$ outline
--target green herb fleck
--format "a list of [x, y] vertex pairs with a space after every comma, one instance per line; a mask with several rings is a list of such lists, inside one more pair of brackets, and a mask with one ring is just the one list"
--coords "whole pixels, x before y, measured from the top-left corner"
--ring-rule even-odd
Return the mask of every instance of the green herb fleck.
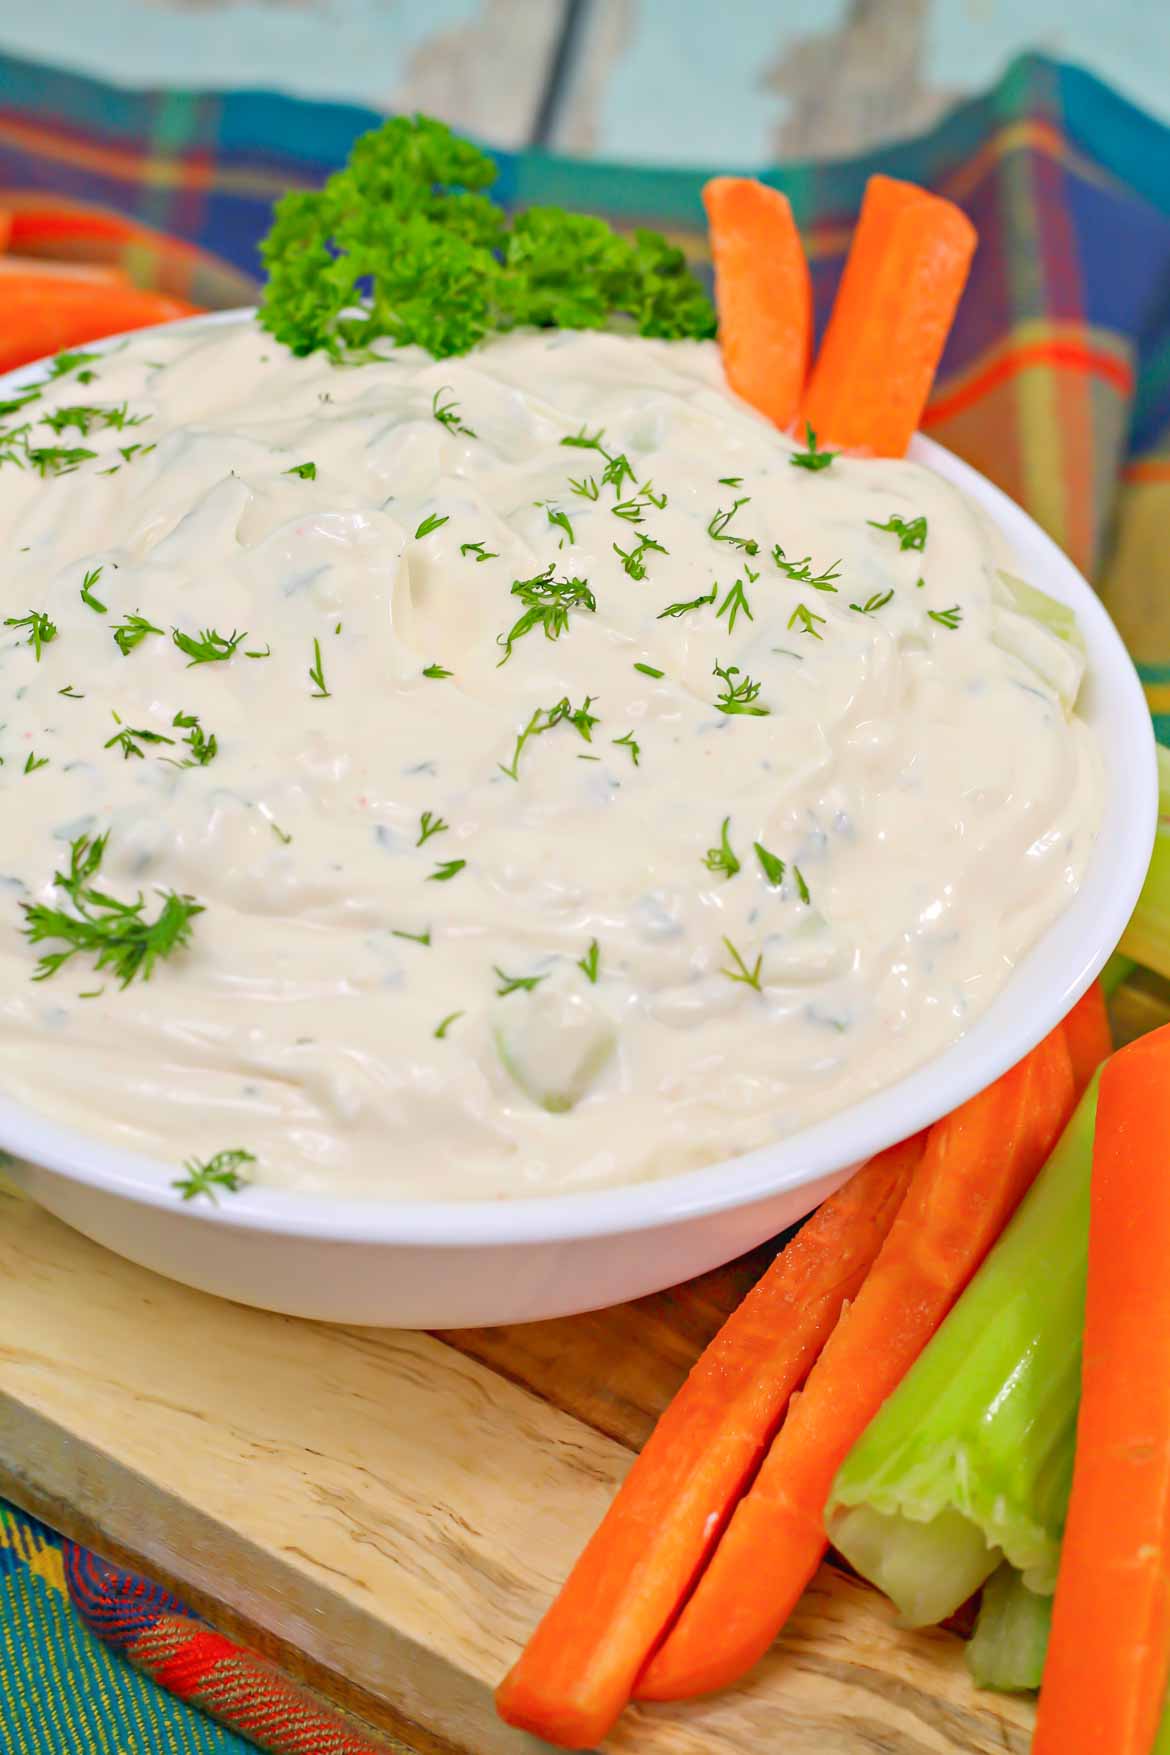
[[99, 613], [108, 613], [108, 607], [93, 595], [93, 589], [100, 580], [103, 572], [103, 566], [98, 567], [86, 572], [80, 592], [81, 600], [89, 607]]
[[423, 670], [422, 675], [433, 680], [439, 680], [451, 677], [454, 673], [437, 662], [433, 662]]
[[253, 1154], [240, 1148], [223, 1150], [204, 1163], [192, 1158], [184, 1162], [185, 1177], [172, 1181], [172, 1187], [179, 1191], [184, 1202], [205, 1194], [214, 1204], [217, 1200], [216, 1190], [221, 1189], [234, 1194], [246, 1186], [246, 1179], [239, 1174], [244, 1166], [257, 1161]]
[[453, 434], [476, 438], [477, 434], [463, 423], [457, 403], [453, 400], [441, 405], [439, 398], [445, 390], [450, 390], [451, 386], [441, 386], [434, 394], [432, 400], [432, 409], [433, 417]]
[[114, 640], [123, 656], [127, 656], [150, 635], [162, 635], [164, 630], [152, 624], [138, 613], [125, 616], [122, 622], [114, 630]]
[[728, 543], [749, 555], [754, 556], [759, 552], [759, 545], [757, 541], [730, 534], [727, 527], [742, 505], [750, 504], [750, 497], [745, 496], [735, 500], [730, 509], [726, 511], [720, 509], [712, 517], [707, 527], [707, 533], [714, 540]]
[[810, 610], [802, 603], [798, 604], [786, 624], [789, 630], [796, 628], [818, 640], [823, 640], [823, 635], [818, 632], [816, 624], [825, 625], [826, 618]]
[[638, 538], [637, 546], [628, 551], [623, 551], [615, 542], [612, 546], [615, 553], [622, 559], [624, 573], [638, 581], [645, 579], [646, 575], [645, 555], [650, 552], [669, 554], [668, 550], [654, 539], [642, 533]]
[[556, 640], [568, 629], [570, 612], [579, 609], [596, 612], [596, 600], [586, 581], [582, 578], [554, 579], [555, 564], [551, 563], [542, 573], [530, 579], [514, 581], [510, 593], [527, 606], [507, 634], [497, 636], [497, 643], [505, 648], [503, 657], [498, 661], [501, 666], [510, 658], [514, 643], [537, 627], [541, 627], [547, 639]]
[[123, 903], [90, 884], [101, 868], [109, 833], [92, 839], [84, 834], [72, 842], [69, 874], [54, 873], [54, 883], [70, 901], [73, 913], [38, 903], [20, 903], [26, 917], [25, 935], [33, 945], [51, 940], [61, 940], [68, 948], [41, 955], [33, 980], [46, 980], [77, 954], [93, 955], [96, 973], [110, 968], [124, 990], [138, 975], [148, 980], [158, 959], [165, 959], [190, 942], [191, 920], [205, 909], [190, 896], [159, 890], [163, 905], [154, 921], [143, 918], [145, 902], [141, 891], [133, 903]]
[[888, 589], [884, 592], [878, 592], [871, 594], [864, 604], [852, 603], [849, 606], [851, 610], [864, 615], [869, 615], [878, 612], [892, 600], [894, 594], [892, 589]]
[[167, 736], [142, 728], [124, 727], [102, 746], [107, 750], [116, 746], [121, 748], [124, 760], [134, 757], [144, 760], [144, 752], [139, 746], [140, 742], [173, 746], [175, 741]]
[[635, 662], [633, 667], [635, 670], [652, 678], [660, 679], [665, 675], [664, 671], [646, 663], [639, 662]]
[[577, 960], [577, 966], [592, 984], [596, 984], [599, 978], [600, 952], [598, 940], [593, 938], [583, 958]]
[[952, 630], [957, 628], [962, 618], [961, 608], [957, 605], [943, 611], [928, 610], [927, 615], [939, 624]]
[[429, 810], [422, 813], [420, 819], [420, 834], [415, 846], [422, 846], [432, 836], [445, 832], [449, 829], [449, 825], [441, 816], [432, 814]]
[[451, 1025], [466, 1014], [464, 1010], [458, 1010], [447, 1015], [436, 1028], [433, 1033], [435, 1039], [444, 1040]]
[[736, 580], [716, 613], [719, 618], [729, 612], [729, 632], [733, 632], [737, 615], [742, 611], [749, 620], [755, 620], [740, 580]]
[[610, 741], [615, 745], [628, 747], [635, 767], [640, 764], [640, 746], [634, 738], [632, 731]]
[[830, 466], [839, 453], [818, 448], [817, 437], [807, 420], [805, 424], [807, 449], [803, 452], [796, 452], [790, 458], [790, 464], [812, 472], [817, 472]]
[[449, 515], [441, 515], [432, 513], [422, 520], [416, 530], [415, 535], [415, 540], [421, 540], [442, 526], [449, 521]]
[[517, 991], [533, 991], [538, 984], [547, 979], [547, 975], [512, 977], [508, 976], [497, 966], [492, 967], [501, 984], [496, 990], [497, 997], [505, 997]]
[[710, 592], [693, 600], [682, 602], [677, 602], [668, 606], [655, 619], [676, 618], [715, 602], [717, 595], [718, 586], [713, 586]]
[[216, 734], [205, 735], [197, 715], [185, 713], [180, 710], [174, 717], [172, 725], [187, 732], [183, 742], [190, 749], [190, 755], [175, 765], [186, 768], [207, 766], [218, 754], [218, 746]]
[[785, 862], [770, 852], [760, 842], [754, 842], [753, 847], [768, 883], [773, 886], [782, 885], [785, 875]]
[[428, 875], [427, 881], [450, 881], [468, 865], [466, 859], [457, 858], [438, 863], [434, 871]]
[[38, 758], [34, 752], [30, 751], [25, 763], [23, 773], [28, 775], [50, 764], [50, 758]]
[[[563, 511], [550, 506], [545, 506], [546, 512], [549, 524], [565, 533], [571, 545], [575, 540], [572, 524], [567, 514]], [[558, 543], [559, 548], [564, 548], [564, 535]]]
[[31, 447], [26, 444], [25, 461], [43, 478], [73, 473], [83, 462], [96, 458], [97, 453], [84, 447]]
[[753, 966], [750, 970], [738, 950], [727, 937], [723, 935], [723, 941], [735, 965], [733, 969], [724, 968], [719, 971], [733, 981], [744, 983], [758, 992], [763, 992], [760, 977], [762, 965], [762, 953], [758, 955]]
[[743, 485], [743, 476], [728, 476], [719, 478], [720, 485], [726, 485], [733, 488], [737, 488]]
[[291, 467], [283, 473], [293, 476], [296, 476], [303, 480], [315, 480], [317, 476], [317, 467], [314, 461], [307, 461]]
[[840, 561], [836, 561], [821, 573], [813, 573], [811, 559], [807, 556], [798, 562], [788, 560], [781, 546], [777, 543], [772, 550], [772, 558], [779, 569], [790, 579], [795, 582], [808, 584], [811, 588], [823, 591], [836, 592], [838, 587], [835, 582], [839, 576]]
[[332, 692], [326, 687], [319, 639], [315, 638], [313, 643], [315, 660], [308, 673], [315, 686], [314, 691], [310, 698], [328, 698]]
[[58, 694], [72, 699], [83, 699], [86, 697], [75, 690], [71, 684], [58, 690]]
[[925, 547], [928, 530], [927, 517], [919, 516], [908, 522], [896, 514], [892, 514], [885, 524], [872, 520], [867, 520], [868, 525], [878, 530], [891, 533], [899, 536], [899, 546], [901, 551], [913, 550], [921, 552]]
[[487, 551], [481, 539], [480, 541], [465, 543], [460, 545], [460, 553], [464, 558], [469, 554], [474, 555], [477, 565], [493, 558], [499, 558], [498, 552]]
[[188, 668], [207, 662], [222, 662], [230, 659], [247, 634], [234, 631], [229, 637], [223, 636], [213, 629], [203, 629], [198, 637], [186, 634], [176, 627], [172, 631], [173, 644], [189, 658]]
[[590, 501], [596, 502], [600, 495], [600, 487], [593, 475], [579, 479], [569, 477], [570, 488], [573, 493]]
[[730, 817], [725, 817], [722, 824], [720, 845], [708, 850], [704, 860], [707, 869], [713, 872], [722, 872], [728, 881], [741, 870], [741, 863], [731, 847], [729, 839]]
[[760, 683], [745, 675], [738, 681], [734, 680], [741, 675], [739, 666], [721, 667], [717, 662], [712, 673], [723, 681], [723, 693], [715, 704], [718, 710], [729, 715], [767, 716], [770, 712], [769, 708], [755, 704], [761, 688]]
[[56, 639], [58, 631], [56, 626], [45, 612], [32, 610], [22, 617], [6, 617], [4, 623], [5, 627], [28, 628], [28, 637], [25, 643], [34, 649], [36, 663], [40, 662], [43, 647], [51, 643]]
[[799, 867], [794, 865], [793, 871], [797, 886], [798, 894], [802, 903], [809, 905], [811, 900], [809, 889]]
[[518, 781], [518, 767], [521, 754], [530, 738], [543, 734], [561, 723], [571, 724], [587, 742], [592, 742], [592, 727], [600, 721], [588, 711], [595, 697], [587, 695], [581, 708], [573, 709], [568, 697], [564, 697], [551, 708], [537, 707], [517, 737], [511, 764], [507, 766], [499, 764], [501, 771], [510, 778]]
[[420, 944], [429, 948], [432, 942], [430, 927], [420, 934], [411, 933], [404, 930], [392, 929], [392, 936]]

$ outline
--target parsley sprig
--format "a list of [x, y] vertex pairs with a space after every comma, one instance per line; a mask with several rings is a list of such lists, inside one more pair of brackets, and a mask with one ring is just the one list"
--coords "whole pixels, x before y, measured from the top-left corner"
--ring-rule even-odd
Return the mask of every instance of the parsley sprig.
[[153, 921], [144, 917], [145, 899], [140, 891], [134, 902], [122, 902], [94, 886], [92, 881], [99, 873], [109, 837], [107, 833], [92, 839], [84, 834], [71, 843], [69, 872], [55, 872], [54, 883], [70, 902], [71, 912], [39, 903], [20, 903], [26, 918], [25, 935], [33, 945], [58, 940], [67, 948], [41, 954], [33, 979], [41, 982], [57, 972], [76, 955], [93, 955], [95, 971], [111, 970], [124, 990], [137, 976], [148, 980], [158, 959], [165, 959], [190, 942], [192, 920], [205, 909], [193, 897], [161, 889], [162, 905]]
[[652, 231], [619, 236], [602, 219], [536, 206], [510, 217], [486, 192], [498, 177], [494, 160], [434, 119], [395, 116], [356, 142], [346, 166], [317, 191], [295, 191], [282, 199], [261, 252], [269, 275], [259, 316], [263, 326], [299, 356], [324, 348], [336, 357], [369, 358], [372, 343], [384, 338], [399, 346], [415, 342], [438, 358], [465, 353], [489, 333], [525, 325], [596, 329], [623, 315], [643, 335], [708, 337], [714, 334], [714, 309], [677, 249]]

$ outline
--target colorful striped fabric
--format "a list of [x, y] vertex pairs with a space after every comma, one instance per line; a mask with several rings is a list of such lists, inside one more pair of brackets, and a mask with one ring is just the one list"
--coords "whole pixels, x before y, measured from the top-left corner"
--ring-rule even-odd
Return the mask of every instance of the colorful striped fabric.
[[[1035, 57], [1020, 59], [987, 96], [959, 107], [930, 134], [853, 161], [787, 165], [764, 174], [791, 197], [809, 248], [821, 322], [830, 303], [867, 175], [876, 170], [924, 183], [958, 200], [979, 227], [981, 247], [925, 423], [933, 435], [978, 466], [1029, 509], [1096, 581], [1139, 663], [1160, 735], [1170, 743], [1170, 332], [1170, 133], [1085, 73]], [[83, 245], [127, 266], [138, 281], [207, 306], [235, 305], [253, 297], [272, 199], [288, 186], [318, 184], [377, 117], [361, 110], [258, 93], [130, 93], [0, 56], [0, 205], [31, 214], [51, 200], [105, 216], [101, 240]], [[306, 1702], [264, 1667], [192, 1619], [180, 1604], [62, 1544], [40, 1526], [0, 1507], [0, 1745], [8, 1755], [163, 1755], [244, 1750], [240, 1737], [216, 1728], [110, 1654], [124, 1651], [143, 1671], [286, 1755], [363, 1749], [336, 1723], [305, 1731]], [[500, 155], [501, 193], [510, 204], [554, 203], [662, 228], [703, 262], [702, 173], [582, 162], [534, 152]], [[85, 1622], [70, 1616], [65, 1589], [67, 1566]], [[66, 226], [53, 247], [61, 256], [82, 248]]]

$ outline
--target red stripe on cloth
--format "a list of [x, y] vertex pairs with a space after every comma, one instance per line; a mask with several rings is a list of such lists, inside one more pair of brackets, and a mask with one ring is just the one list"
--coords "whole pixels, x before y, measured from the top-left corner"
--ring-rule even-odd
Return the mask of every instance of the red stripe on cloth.
[[1066, 370], [1074, 370], [1106, 380], [1123, 396], [1133, 395], [1134, 375], [1132, 366], [1108, 351], [1069, 341], [1053, 340], [1009, 347], [985, 367], [975, 372], [956, 390], [933, 399], [924, 414], [922, 424], [924, 428], [936, 425], [970, 408], [989, 392], [1024, 370], [1037, 366], [1053, 366]]
[[[183, 1625], [177, 1644], [166, 1657], [156, 1657], [142, 1650], [143, 1640], [137, 1641], [128, 1654], [133, 1661], [140, 1662], [159, 1684], [185, 1700], [198, 1690], [212, 1668], [236, 1655], [236, 1649], [229, 1640], [214, 1631]], [[160, 1623], [171, 1622], [171, 1617], [161, 1617]]]
[[1141, 483], [1170, 484], [1170, 459], [1139, 459], [1126, 464], [1122, 472], [1123, 480], [1133, 483]]

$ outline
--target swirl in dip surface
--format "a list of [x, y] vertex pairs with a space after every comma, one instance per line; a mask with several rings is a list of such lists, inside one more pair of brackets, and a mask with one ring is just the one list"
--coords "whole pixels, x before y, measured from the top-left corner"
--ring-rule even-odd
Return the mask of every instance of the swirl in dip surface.
[[[3, 424], [33, 423], [24, 443], [92, 451], [65, 474], [0, 465], [5, 617], [47, 614], [57, 634], [38, 648], [27, 625], [0, 626], [0, 1083], [10, 1097], [167, 1163], [238, 1147], [255, 1154], [254, 1179], [307, 1190], [456, 1199], [554, 1192], [666, 1175], [738, 1154], [842, 1109], [932, 1057], [970, 1025], [1078, 886], [1099, 825], [1102, 787], [1093, 737], [1072, 711], [1077, 654], [1004, 603], [995, 533], [958, 490], [916, 463], [836, 458], [828, 468], [793, 467], [794, 445], [726, 391], [714, 345], [563, 332], [520, 333], [440, 363], [413, 349], [357, 369], [293, 358], [250, 324], [146, 336], [53, 382]], [[156, 886], [199, 898], [190, 943], [124, 990], [81, 955], [41, 982], [20, 902], [64, 903], [52, 881], [78, 835], [109, 833], [100, 888], [157, 910]], [[174, 634], [243, 636], [229, 657], [192, 663]], [[106, 411], [54, 434], [44, 417], [79, 406]], [[113, 635], [134, 614], [155, 628], [124, 652]], [[201, 763], [179, 714], [217, 744]]]

